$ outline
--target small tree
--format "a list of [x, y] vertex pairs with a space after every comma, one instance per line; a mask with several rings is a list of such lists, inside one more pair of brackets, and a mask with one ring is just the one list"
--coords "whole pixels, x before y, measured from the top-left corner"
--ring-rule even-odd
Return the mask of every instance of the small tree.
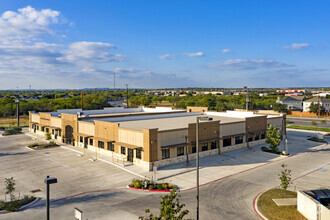
[[148, 217], [144, 217], [140, 216], [139, 219], [142, 220], [157, 220], [166, 219], [177, 220], [181, 220], [190, 212], [187, 210], [183, 210], [184, 205], [186, 204], [180, 204], [179, 200], [176, 196], [180, 197], [180, 194], [179, 196], [176, 188], [175, 188], [173, 189], [172, 189], [169, 195], [166, 195], [162, 197], [162, 201], [160, 202], [161, 206], [160, 209], [160, 213], [158, 217], [151, 213], [149, 209], [147, 209], [144, 211], [150, 215]]
[[291, 170], [287, 169], [286, 170], [287, 165], [283, 164], [280, 166], [284, 169], [280, 171], [282, 172], [278, 174], [279, 178], [281, 181], [281, 188], [285, 191], [290, 184], [291, 178]]
[[321, 104], [317, 103], [314, 103], [313, 101], [309, 107], [309, 112], [314, 113], [318, 113], [319, 111], [319, 104], [320, 106], [320, 111], [321, 115], [323, 113], [325, 113], [325, 109]]
[[15, 200], [15, 197], [13, 193], [14, 193], [15, 189], [15, 185], [16, 185], [15, 181], [13, 177], [9, 178], [5, 178], [5, 186], [6, 184], [5, 190], [6, 190], [5, 194], [9, 194], [10, 196], [11, 201]]
[[271, 125], [270, 125], [266, 133], [267, 137], [265, 142], [270, 145], [269, 146], [269, 147], [272, 152], [278, 152], [278, 147], [281, 141], [281, 137], [280, 132], [275, 126]]
[[46, 140], [51, 140], [51, 134], [50, 133], [46, 133], [45, 136], [46, 136]]
[[312, 121], [311, 124], [313, 126], [317, 126], [317, 122], [316, 121]]

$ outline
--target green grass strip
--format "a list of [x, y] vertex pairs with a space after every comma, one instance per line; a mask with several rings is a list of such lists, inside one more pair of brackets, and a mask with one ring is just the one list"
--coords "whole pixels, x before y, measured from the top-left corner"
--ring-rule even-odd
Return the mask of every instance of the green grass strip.
[[293, 125], [291, 125], [286, 128], [289, 128], [295, 129], [310, 130], [317, 131], [330, 132], [330, 128], [317, 127], [307, 126]]

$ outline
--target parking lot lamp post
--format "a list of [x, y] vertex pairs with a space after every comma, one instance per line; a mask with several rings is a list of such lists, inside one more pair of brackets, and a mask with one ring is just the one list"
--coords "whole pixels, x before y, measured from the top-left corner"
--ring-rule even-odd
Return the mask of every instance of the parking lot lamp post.
[[20, 103], [19, 99], [16, 99], [15, 102], [17, 105], [17, 127], [19, 127], [19, 101]]
[[214, 119], [206, 116], [199, 116], [201, 117], [197, 117], [196, 128], [196, 172], [197, 170], [196, 175], [197, 179], [196, 181], [197, 197], [196, 195], [197, 203], [197, 208], [196, 210], [197, 218], [195, 219], [199, 220], [199, 121], [210, 121]]
[[47, 211], [46, 209], [47, 213], [47, 218], [45, 219], [49, 220], [50, 218], [50, 198], [49, 193], [50, 195], [49, 188], [50, 190], [49, 186], [50, 184], [54, 184], [57, 183], [57, 178], [53, 177], [51, 177], [47, 176], [45, 180], [45, 182], [47, 189], [47, 197], [46, 201]]

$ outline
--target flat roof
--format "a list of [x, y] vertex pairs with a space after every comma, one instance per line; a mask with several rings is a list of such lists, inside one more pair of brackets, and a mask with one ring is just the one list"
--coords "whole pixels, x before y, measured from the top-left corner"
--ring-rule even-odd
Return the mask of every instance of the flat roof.
[[[158, 131], [171, 130], [184, 128], [188, 128], [188, 124], [192, 123], [196, 123], [196, 118], [201, 115], [199, 114], [195, 115], [189, 115], [182, 117], [183, 116], [172, 117], [153, 119], [140, 120], [128, 121], [124, 121], [120, 122], [120, 126], [118, 127], [125, 128], [136, 130], [158, 128]], [[245, 120], [246, 119], [218, 116], [211, 116], [214, 122], [220, 120], [220, 124], [223, 124], [235, 122], [244, 122]]]

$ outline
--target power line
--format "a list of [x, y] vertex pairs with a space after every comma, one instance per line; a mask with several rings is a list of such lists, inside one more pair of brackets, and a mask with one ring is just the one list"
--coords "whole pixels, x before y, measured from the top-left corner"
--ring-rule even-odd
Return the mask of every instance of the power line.
[[126, 100], [127, 108], [129, 108], [128, 95], [128, 85], [130, 84], [124, 84], [126, 87]]

